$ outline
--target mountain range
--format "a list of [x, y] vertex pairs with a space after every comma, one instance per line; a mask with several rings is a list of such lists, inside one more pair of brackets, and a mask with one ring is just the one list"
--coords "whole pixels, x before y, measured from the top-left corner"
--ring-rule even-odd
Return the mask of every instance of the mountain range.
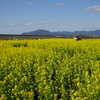
[[21, 35], [40, 35], [44, 36], [42, 35], [49, 36], [72, 36], [76, 35], [89, 36], [100, 36], [100, 30], [88, 31], [76, 31], [72, 32], [68, 31], [63, 31], [51, 32], [47, 30], [39, 29], [39, 30], [27, 32], [22, 33]]

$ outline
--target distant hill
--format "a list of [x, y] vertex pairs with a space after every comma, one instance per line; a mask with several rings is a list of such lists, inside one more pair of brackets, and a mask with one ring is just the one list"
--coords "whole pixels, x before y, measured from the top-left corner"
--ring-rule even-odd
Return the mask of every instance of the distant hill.
[[100, 36], [100, 30], [90, 31], [75, 31], [73, 32], [65, 31], [51, 32], [47, 30], [44, 30], [40, 29], [38, 30], [29, 32], [25, 32], [20, 35], [39, 35], [43, 36], [41, 35], [50, 36], [72, 36], [77, 35], [90, 36]]

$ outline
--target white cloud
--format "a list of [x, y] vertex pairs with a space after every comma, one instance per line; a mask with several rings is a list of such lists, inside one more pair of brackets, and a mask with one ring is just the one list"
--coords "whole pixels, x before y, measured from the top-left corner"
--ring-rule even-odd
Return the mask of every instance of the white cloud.
[[32, 1], [30, 1], [29, 4], [31, 5], [35, 5], [36, 3]]
[[43, 22], [46, 24], [47, 24], [51, 23], [48, 21]]
[[96, 11], [100, 13], [100, 6], [99, 5], [95, 5], [90, 7], [85, 8], [85, 10], [92, 10]]
[[56, 6], [60, 6], [64, 5], [64, 4], [60, 2], [61, 3], [57, 3]]
[[95, 30], [99, 28], [99, 26], [95, 24], [92, 24], [88, 25], [83, 25], [85, 26], [81, 25], [77, 27], [78, 29], [87, 30]]
[[8, 25], [12, 26], [17, 26], [19, 24], [12, 23]]
[[79, 26], [79, 29], [83, 29], [87, 27], [84, 26]]
[[62, 21], [65, 23], [75, 23], [73, 21], [67, 20]]
[[27, 23], [24, 25], [31, 26], [35, 24], [32, 23]]
[[47, 23], [44, 23], [44, 26], [48, 26], [49, 25], [48, 21]]

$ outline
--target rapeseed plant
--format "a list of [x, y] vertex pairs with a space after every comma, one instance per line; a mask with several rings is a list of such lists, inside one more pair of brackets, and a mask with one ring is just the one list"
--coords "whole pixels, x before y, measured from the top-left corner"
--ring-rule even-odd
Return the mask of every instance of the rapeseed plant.
[[23, 40], [15, 41], [11, 40], [7, 41], [0, 41], [0, 100], [53, 100], [99, 100], [100, 98], [100, 78], [99, 80], [100, 74], [100, 39], [89, 39], [80, 41], [76, 41], [71, 39], [43, 39], [39, 40]]

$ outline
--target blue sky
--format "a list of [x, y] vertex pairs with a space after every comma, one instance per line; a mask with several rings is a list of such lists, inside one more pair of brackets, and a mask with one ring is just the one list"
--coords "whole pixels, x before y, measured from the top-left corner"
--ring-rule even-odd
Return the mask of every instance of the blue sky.
[[22, 34], [20, 33], [32, 31], [39, 29], [43, 29], [51, 31], [72, 31], [83, 30], [87, 31], [100, 29], [100, 0], [0, 0], [0, 34]]

